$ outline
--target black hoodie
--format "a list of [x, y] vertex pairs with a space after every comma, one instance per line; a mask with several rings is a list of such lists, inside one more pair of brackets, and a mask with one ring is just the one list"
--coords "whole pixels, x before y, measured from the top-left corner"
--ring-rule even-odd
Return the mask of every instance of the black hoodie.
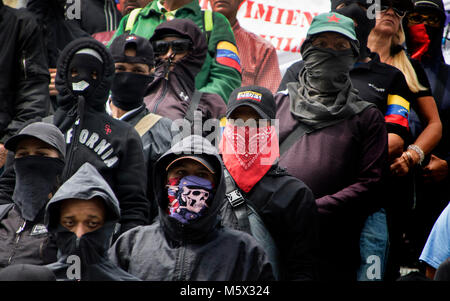
[[[200, 71], [206, 58], [207, 52], [207, 44], [206, 39], [202, 32], [194, 22], [188, 19], [174, 19], [174, 20], [162, 23], [156, 27], [154, 34], [150, 40], [152, 42], [157, 40], [167, 33], [177, 34], [192, 41], [192, 48], [187, 55], [176, 63], [173, 71], [168, 71], [165, 64], [156, 58], [155, 80], [150, 85], [147, 91], [147, 96], [143, 99], [150, 112], [155, 113], [173, 120], [184, 118], [195, 89], [195, 77]], [[215, 118], [219, 119], [225, 116], [226, 106], [224, 102], [218, 94], [208, 93], [204, 92], [200, 101], [198, 108], [202, 111], [204, 119]]]
[[[222, 163], [217, 151], [207, 140], [199, 136], [190, 136], [175, 145], [159, 159], [155, 167], [154, 180], [155, 196], [159, 205], [159, 222], [149, 226], [135, 228], [120, 236], [109, 252], [110, 259], [125, 270], [143, 280], [166, 281], [193, 281], [197, 280], [214, 281], [273, 280], [272, 269], [265, 252], [252, 236], [244, 232], [221, 227], [218, 214], [222, 201], [225, 196], [225, 184]], [[167, 216], [166, 210], [168, 203], [167, 191], [165, 187], [167, 178], [166, 169], [169, 163], [182, 154], [201, 154], [212, 164], [217, 176], [216, 181], [217, 185], [214, 197], [206, 214], [194, 222], [187, 225]]]
[[[72, 177], [61, 186], [46, 206], [45, 222], [49, 231], [55, 235], [58, 248], [58, 261], [46, 266], [53, 271], [58, 280], [112, 281], [125, 280], [129, 281], [138, 279], [128, 274], [108, 260], [107, 256], [107, 251], [110, 245], [115, 226], [120, 217], [120, 210], [118, 201], [108, 184], [91, 164], [85, 163]], [[60, 223], [60, 210], [61, 202], [68, 199], [78, 199], [89, 200], [99, 196], [104, 202], [106, 212], [104, 225], [100, 228], [94, 231], [86, 233], [79, 238], [72, 232], [64, 227]], [[73, 255], [78, 256], [80, 265], [79, 268], [80, 272], [77, 278], [74, 265], [77, 261], [72, 259]]]
[[[67, 179], [77, 171], [83, 163], [88, 162], [95, 166], [111, 187], [118, 198], [121, 210], [121, 233], [135, 226], [147, 224], [148, 220], [149, 201], [146, 196], [146, 190], [147, 178], [141, 139], [138, 134], [132, 126], [122, 121], [114, 119], [105, 112], [104, 106], [108, 96], [115, 70], [113, 60], [105, 46], [92, 38], [80, 38], [67, 45], [61, 53], [58, 63], [58, 69], [56, 77], [56, 87], [59, 93], [57, 100], [58, 107], [55, 113], [54, 122], [65, 135], [67, 144], [66, 165], [63, 175], [63, 180]], [[87, 99], [82, 96], [75, 96], [67, 80], [68, 68], [75, 53], [84, 48], [90, 48], [99, 53], [104, 63], [101, 82]]]

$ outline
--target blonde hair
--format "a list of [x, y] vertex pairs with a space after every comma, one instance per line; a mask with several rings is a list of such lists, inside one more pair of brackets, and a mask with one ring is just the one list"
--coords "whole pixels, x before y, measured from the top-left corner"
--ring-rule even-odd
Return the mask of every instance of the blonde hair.
[[[399, 69], [403, 73], [405, 77], [410, 90], [414, 93], [427, 90], [427, 88], [420, 84], [416, 73], [409, 59], [406, 54], [406, 53], [403, 49], [391, 57], [391, 65]], [[405, 35], [401, 21], [400, 24], [399, 29], [392, 39], [391, 47], [404, 44], [405, 40]]]

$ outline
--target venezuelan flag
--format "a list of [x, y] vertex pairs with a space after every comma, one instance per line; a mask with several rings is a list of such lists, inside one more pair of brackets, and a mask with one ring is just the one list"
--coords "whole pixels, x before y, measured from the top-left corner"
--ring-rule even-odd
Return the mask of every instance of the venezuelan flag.
[[240, 60], [236, 46], [231, 43], [227, 41], [222, 41], [217, 44], [216, 61], [222, 65], [224, 65], [235, 69], [241, 72], [241, 65]]
[[387, 110], [385, 116], [385, 122], [391, 123], [398, 124], [405, 127], [409, 129], [409, 123], [408, 118], [409, 116], [410, 104], [407, 100], [402, 97], [398, 95], [388, 95], [388, 100], [387, 104], [388, 104]]

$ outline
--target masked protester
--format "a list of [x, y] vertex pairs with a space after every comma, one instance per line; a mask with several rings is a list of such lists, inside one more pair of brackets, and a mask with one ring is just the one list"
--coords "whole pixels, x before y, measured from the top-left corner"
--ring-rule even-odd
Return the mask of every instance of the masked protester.
[[233, 90], [241, 85], [241, 68], [239, 56], [234, 35], [230, 24], [225, 16], [219, 13], [201, 9], [198, 0], [157, 0], [149, 2], [144, 8], [142, 1], [133, 1], [139, 3], [132, 5], [136, 8], [127, 15], [123, 17], [117, 29], [113, 39], [126, 32], [141, 36], [147, 39], [151, 39], [155, 32], [157, 27], [169, 21], [178, 20], [190, 20], [199, 27], [199, 32], [195, 34], [194, 46], [202, 36], [207, 36], [204, 48], [198, 49], [194, 52], [199, 52], [202, 59], [199, 65], [195, 66], [194, 81], [195, 88], [201, 91], [209, 94], [220, 95], [221, 99], [215, 98], [213, 103], [218, 106], [221, 101], [224, 105]]
[[53, 239], [44, 224], [44, 210], [47, 203], [60, 184], [62, 171], [64, 167], [65, 145], [64, 137], [57, 127], [51, 124], [40, 122], [34, 122], [22, 129], [19, 133], [7, 140], [5, 145], [8, 150], [14, 153], [15, 186], [12, 196], [13, 203], [0, 205], [0, 233], [2, 238], [0, 242], [0, 268], [16, 264], [30, 264], [41, 265], [56, 261], [56, 247]]
[[210, 144], [208, 140], [197, 135], [191, 135], [176, 144], [158, 160], [155, 171], [154, 182], [155, 195], [159, 206], [159, 222], [143, 227], [135, 228], [121, 235], [109, 251], [110, 259], [129, 273], [143, 280], [160, 281], [214, 281], [273, 280], [272, 268], [263, 249], [251, 235], [221, 227], [218, 213], [225, 194], [225, 183], [221, 160], [215, 147]]
[[[213, 118], [220, 119], [225, 115], [226, 105], [217, 94], [202, 92], [198, 95], [200, 98], [196, 100], [196, 97], [195, 78], [198, 73], [204, 64], [208, 50], [206, 40], [199, 27], [192, 21], [188, 19], [177, 19], [163, 23], [157, 26], [153, 35], [150, 39], [155, 53], [156, 68], [155, 69], [155, 80], [148, 86], [147, 95], [144, 100], [149, 111], [163, 116], [173, 120], [187, 118], [194, 113], [197, 109], [201, 111], [203, 120]], [[191, 117], [190, 121], [194, 121]]]
[[[371, 17], [375, 12], [372, 5], [366, 1], [354, 0], [332, 0], [331, 5], [332, 11], [339, 13], [354, 20], [356, 36], [359, 42], [359, 58], [349, 72], [353, 87], [358, 90], [360, 98], [377, 106], [384, 115], [388, 136], [389, 163], [392, 163], [401, 156], [411, 138], [408, 116], [413, 96], [410, 91], [405, 78], [401, 71], [389, 65], [380, 62], [380, 58], [378, 54], [369, 50], [367, 46], [368, 37], [375, 24], [375, 18]], [[387, 207], [398, 199], [400, 194], [404, 198], [407, 192], [405, 185], [393, 171], [390, 177], [387, 173], [387, 182], [388, 186], [385, 195], [389, 196], [380, 198], [378, 208], [374, 208], [374, 213], [368, 217], [362, 233], [361, 244], [361, 267], [358, 273], [358, 280], [366, 281], [371, 280], [383, 280], [388, 240], [386, 213]], [[287, 71], [280, 86], [279, 90], [285, 90], [288, 82], [298, 82], [298, 74], [305, 62], [301, 61], [292, 65]], [[380, 277], [368, 278], [366, 271], [371, 266], [367, 262], [367, 257], [376, 254], [381, 260]], [[378, 243], [367, 244], [367, 236], [372, 240], [376, 239]]]
[[54, 234], [58, 250], [58, 261], [45, 266], [54, 273], [57, 280], [90, 281], [134, 281], [139, 279], [125, 272], [109, 261], [106, 255], [111, 242], [115, 227], [120, 218], [120, 212], [119, 203], [113, 192], [107, 183], [91, 163], [84, 163], [74, 175], [61, 186], [46, 206], [45, 222], [50, 232]]
[[[152, 172], [154, 165], [161, 155], [171, 148], [172, 137], [178, 132], [171, 130], [172, 122], [170, 119], [149, 112], [145, 105], [144, 100], [148, 85], [152, 82], [154, 69], [154, 59], [153, 48], [148, 40], [139, 36], [124, 34], [114, 40], [109, 49], [114, 59], [116, 72], [114, 78], [111, 88], [111, 95], [106, 105], [106, 112], [113, 117], [126, 122], [135, 127], [141, 137], [148, 174], [148, 193], [149, 199], [153, 200], [152, 176]], [[151, 201], [150, 215], [149, 218], [151, 222], [158, 213], [156, 202]]]
[[320, 225], [319, 242], [320, 280], [356, 281], [357, 271], [360, 261], [359, 241], [364, 222], [377, 206], [377, 191], [382, 189], [382, 179], [387, 163], [387, 134], [385, 122], [382, 115], [375, 105], [362, 100], [355, 91], [350, 80], [349, 72], [359, 56], [359, 49], [354, 27], [354, 20], [335, 12], [321, 14], [315, 17], [308, 31], [307, 37], [301, 48], [304, 65], [299, 74], [298, 82], [289, 83], [286, 91], [275, 96], [277, 107], [277, 117], [280, 121], [280, 166], [286, 167], [288, 172], [305, 183], [313, 191], [318, 209]]
[[65, 47], [60, 57], [56, 79], [56, 86], [59, 92], [58, 99], [58, 107], [54, 117], [54, 122], [66, 136], [67, 150], [67, 162], [62, 179], [66, 180], [77, 171], [82, 164], [88, 162], [95, 166], [111, 187], [119, 201], [121, 212], [121, 233], [137, 225], [148, 224], [149, 202], [146, 195], [147, 176], [141, 139], [135, 129], [130, 125], [108, 115], [105, 111], [105, 106], [114, 77], [114, 65], [112, 57], [106, 48], [99, 42], [91, 38], [83, 38], [74, 41]]
[[[279, 152], [279, 145], [275, 120], [276, 108], [274, 99], [270, 91], [262, 87], [256, 86], [245, 86], [237, 89], [232, 93], [228, 102], [227, 113], [228, 122], [224, 130], [220, 146], [220, 151], [226, 169], [235, 183], [234, 187], [259, 215], [274, 241], [278, 254], [274, 255], [269, 253], [270, 247], [265, 248], [274, 269], [278, 274], [278, 280], [317, 280], [317, 259], [315, 255], [318, 248], [318, 222], [317, 209], [312, 192], [303, 182], [291, 176], [283, 169], [278, 166]], [[224, 201], [220, 212], [222, 223], [226, 226], [241, 230], [239, 226], [238, 209], [230, 203], [227, 196]], [[258, 239], [256, 226], [250, 225], [250, 233]], [[228, 222], [228, 214], [234, 215], [237, 222]], [[227, 187], [227, 195], [231, 196], [233, 192], [229, 192]], [[245, 208], [245, 204], [237, 205]]]
[[[450, 67], [445, 63], [442, 52], [442, 41], [446, 18], [443, 2], [439, 0], [413, 1], [415, 7], [403, 18], [403, 26], [405, 30], [407, 48], [411, 57], [419, 60], [424, 69], [429, 81], [437, 106], [442, 124], [442, 137], [438, 144], [429, 155], [429, 163], [419, 166], [415, 184], [416, 192], [416, 207], [409, 223], [408, 237], [412, 244], [414, 258], [418, 257], [435, 222], [448, 203], [449, 199], [449, 184], [448, 169], [450, 157], [450, 142], [449, 138], [450, 122], [450, 89], [449, 82]], [[420, 134], [425, 128], [415, 113], [411, 118], [414, 125], [414, 135]], [[427, 268], [431, 268], [427, 262]]]

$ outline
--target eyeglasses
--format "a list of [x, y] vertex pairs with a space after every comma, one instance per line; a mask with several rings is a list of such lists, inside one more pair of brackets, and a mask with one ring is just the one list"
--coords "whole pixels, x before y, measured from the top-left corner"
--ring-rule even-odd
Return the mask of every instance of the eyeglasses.
[[166, 54], [168, 51], [170, 47], [174, 53], [182, 53], [186, 52], [191, 49], [192, 45], [191, 41], [187, 39], [176, 39], [178, 40], [168, 41], [161, 40], [153, 42], [153, 48], [155, 55], [159, 56], [162, 55]]
[[432, 15], [427, 15], [416, 13], [412, 13], [408, 15], [408, 21], [413, 24], [420, 24], [425, 23], [431, 26], [436, 26], [440, 25], [440, 19], [438, 16]]
[[401, 18], [405, 16], [406, 12], [406, 11], [387, 5], [381, 5], [380, 8], [380, 12], [384, 13], [391, 8], [392, 8], [397, 16], [397, 17]]

